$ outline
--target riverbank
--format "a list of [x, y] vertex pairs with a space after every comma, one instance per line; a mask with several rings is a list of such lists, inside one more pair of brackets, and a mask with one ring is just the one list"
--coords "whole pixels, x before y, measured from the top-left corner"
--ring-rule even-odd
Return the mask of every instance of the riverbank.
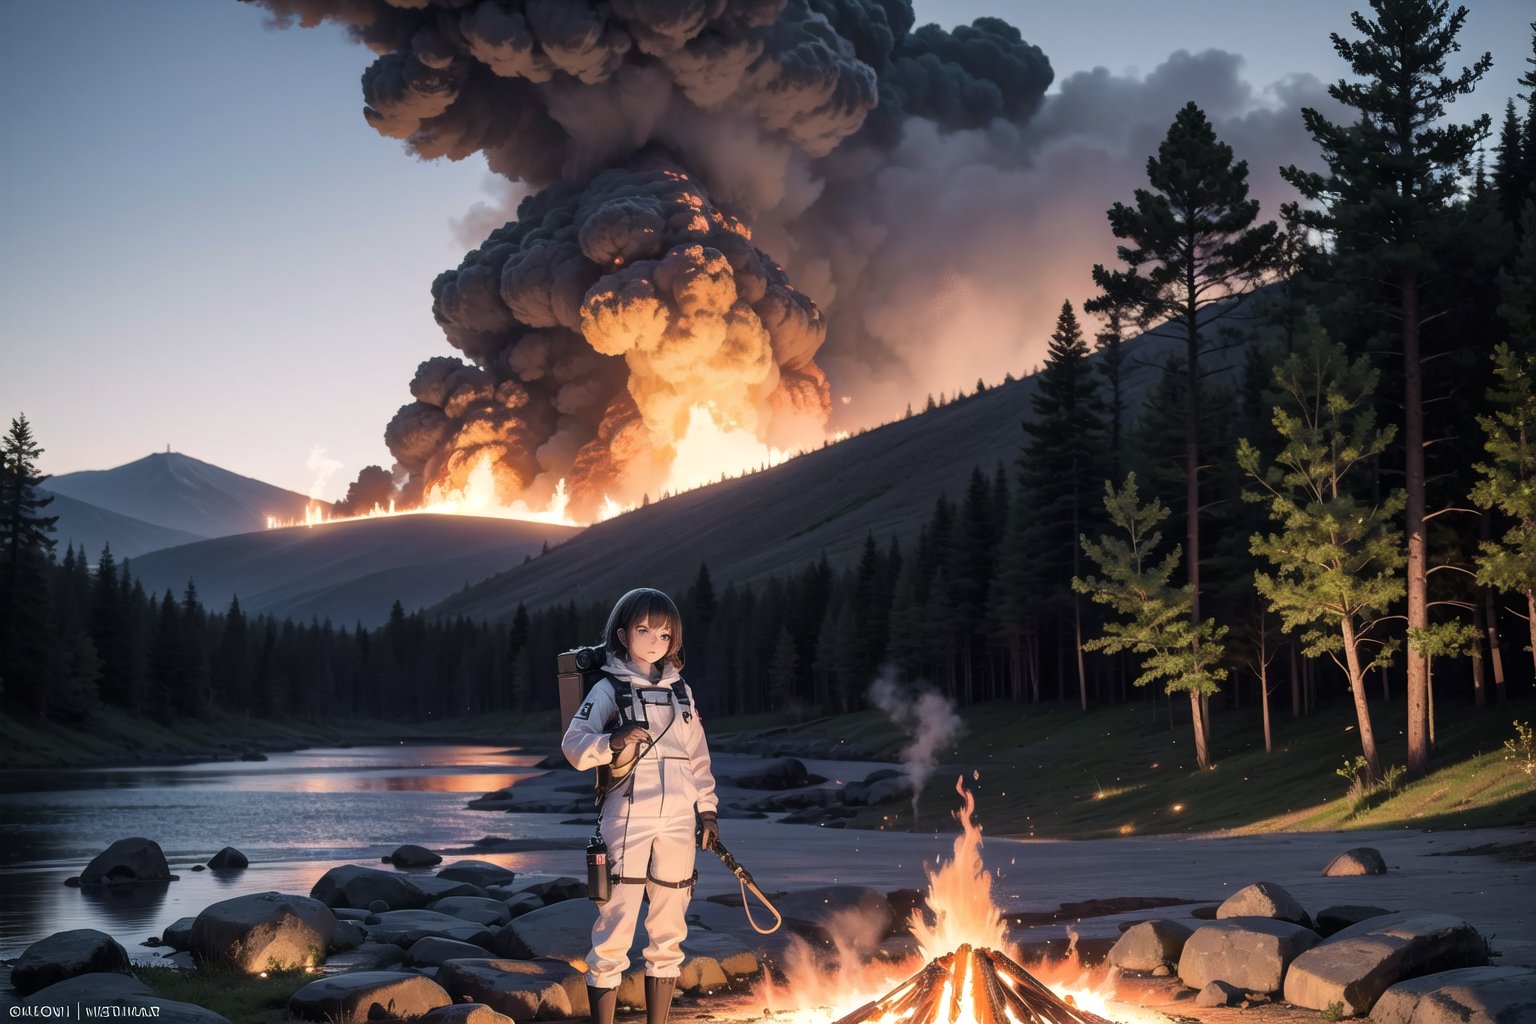
[[[913, 769], [934, 779], [963, 772], [985, 798], [981, 818], [991, 834], [1030, 838], [1088, 839], [1135, 835], [1411, 828], [1449, 829], [1516, 826], [1536, 821], [1536, 773], [1512, 723], [1536, 717], [1531, 707], [1447, 708], [1441, 712], [1431, 773], [1417, 781], [1356, 793], [1337, 770], [1360, 752], [1352, 713], [1340, 704], [1299, 719], [1277, 714], [1272, 724], [1272, 750], [1265, 751], [1260, 717], [1254, 708], [1215, 714], [1212, 769], [1195, 768], [1186, 723], [1170, 717], [1168, 704], [1148, 701], [1080, 711], [1075, 706], [992, 704], [963, 709], [961, 731]], [[0, 768], [169, 764], [232, 760], [306, 748], [430, 742], [483, 743], [552, 754], [560, 731], [554, 711], [408, 724], [379, 721], [292, 723], [223, 716], [210, 721], [152, 722], [108, 710], [87, 728], [39, 727], [0, 716]], [[768, 756], [902, 762], [911, 759], [912, 737], [876, 711], [796, 721], [782, 715], [712, 719], [712, 743], [717, 750]], [[948, 782], [910, 801], [903, 798], [855, 808], [839, 821], [842, 827], [928, 832], [950, 826]], [[1384, 762], [1402, 761], [1402, 701], [1375, 711]]]

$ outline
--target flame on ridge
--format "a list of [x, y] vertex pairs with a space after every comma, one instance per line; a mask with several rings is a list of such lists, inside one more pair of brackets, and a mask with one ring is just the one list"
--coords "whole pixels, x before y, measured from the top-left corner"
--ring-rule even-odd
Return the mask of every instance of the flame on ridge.
[[[570, 498], [564, 477], [559, 480], [548, 504], [540, 510], [519, 499], [507, 505], [499, 495], [495, 465], [489, 455], [483, 455], [462, 487], [455, 488], [440, 484], [429, 487], [422, 505], [408, 509], [398, 509], [393, 501], [360, 514], [338, 516], [324, 502], [310, 501], [302, 520], [267, 516], [267, 529], [307, 526], [411, 514], [465, 515], [579, 527], [592, 524], [580, 522], [568, 515]], [[674, 447], [676, 453], [662, 491], [675, 494], [711, 484], [727, 477], [779, 465], [802, 452], [782, 450], [760, 442], [752, 432], [726, 417], [713, 403], [697, 403], [690, 408], [687, 429]], [[639, 503], [623, 503], [605, 494], [594, 522], [602, 522], [637, 508]], [[828, 438], [834, 441], [848, 437], [845, 431]]]

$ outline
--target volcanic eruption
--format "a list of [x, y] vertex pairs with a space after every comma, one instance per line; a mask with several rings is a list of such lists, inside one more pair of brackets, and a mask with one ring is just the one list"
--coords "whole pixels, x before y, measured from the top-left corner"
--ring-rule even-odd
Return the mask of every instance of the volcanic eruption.
[[514, 217], [431, 285], [435, 318], [458, 355], [426, 359], [385, 435], [405, 506], [463, 485], [480, 466], [491, 465], [500, 499], [540, 506], [564, 479], [573, 515], [590, 520], [605, 497], [626, 504], [667, 486], [680, 441], [696, 426], [748, 436], [768, 452], [820, 443], [827, 435], [834, 393], [818, 357], [827, 355], [855, 368], [903, 361], [878, 344], [857, 352], [862, 334], [853, 330], [840, 356], [821, 309], [753, 239], [762, 226], [783, 258], [804, 265], [825, 301], [856, 292], [859, 265], [882, 240], [850, 217], [872, 168], [900, 142], [912, 117], [947, 131], [1030, 117], [1052, 77], [1048, 61], [1012, 27], [990, 17], [951, 31], [915, 26], [907, 0], [257, 0], [279, 25], [337, 22], [378, 56], [362, 77], [367, 122], [423, 158], [483, 156], [492, 170], [529, 188]]

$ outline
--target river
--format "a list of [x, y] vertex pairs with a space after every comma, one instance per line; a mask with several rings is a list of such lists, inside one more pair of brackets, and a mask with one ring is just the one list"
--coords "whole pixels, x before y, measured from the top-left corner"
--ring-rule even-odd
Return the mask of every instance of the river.
[[[173, 922], [223, 898], [267, 890], [306, 894], [325, 871], [341, 863], [374, 864], [404, 842], [441, 851], [467, 847], [486, 835], [573, 841], [590, 834], [590, 826], [562, 824], [557, 815], [492, 813], [465, 809], [468, 798], [533, 779], [540, 756], [500, 747], [420, 744], [307, 750], [271, 755], [268, 761], [0, 772], [0, 958], [13, 958], [37, 938], [65, 929], [95, 928], [113, 935], [137, 960], [151, 960], [157, 951], [141, 944]], [[79, 888], [64, 885], [112, 842], [133, 835], [158, 841], [179, 880], [164, 884]], [[581, 853], [566, 850], [507, 854], [463, 854], [509, 867], [531, 881], [581, 871]], [[192, 870], [227, 844], [248, 855], [252, 867], [233, 873]]]

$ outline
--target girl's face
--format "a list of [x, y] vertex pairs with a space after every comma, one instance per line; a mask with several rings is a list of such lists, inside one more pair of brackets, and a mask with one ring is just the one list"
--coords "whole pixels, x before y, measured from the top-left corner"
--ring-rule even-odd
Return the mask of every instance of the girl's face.
[[633, 623], [626, 629], [620, 631], [620, 636], [628, 650], [631, 661], [649, 667], [664, 658], [670, 650], [673, 636], [671, 628], [664, 623], [653, 627], [649, 619], [645, 618]]

